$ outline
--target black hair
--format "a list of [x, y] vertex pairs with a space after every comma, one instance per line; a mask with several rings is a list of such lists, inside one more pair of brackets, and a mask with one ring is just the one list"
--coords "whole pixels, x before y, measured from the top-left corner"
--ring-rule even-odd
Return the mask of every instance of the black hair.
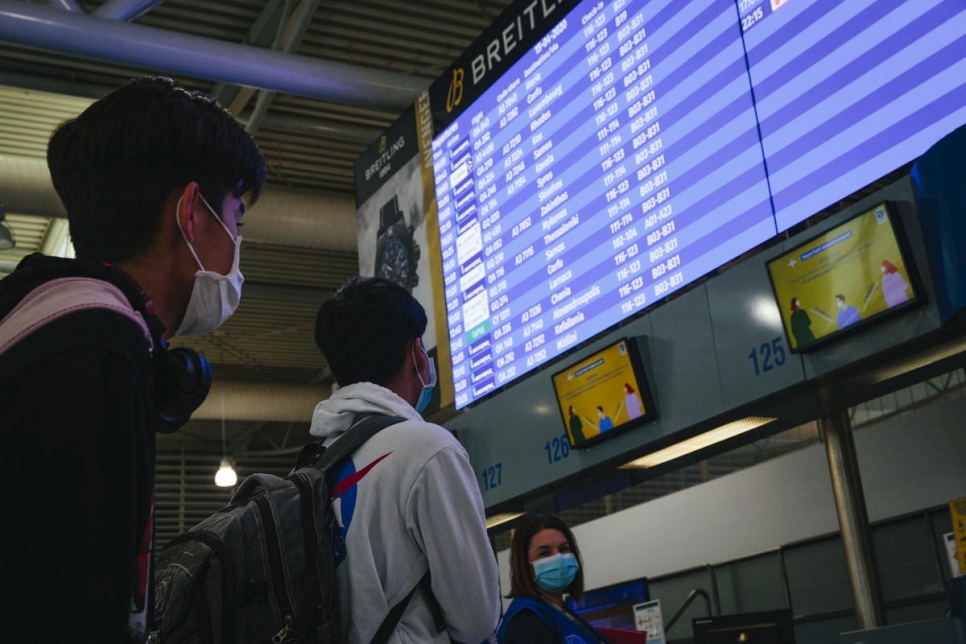
[[841, 294], [836, 294], [835, 297], [838, 300], [845, 302], [845, 296]]
[[76, 118], [63, 123], [55, 130], [48, 144], [47, 159], [53, 183], [67, 210], [72, 241], [78, 257], [96, 261], [121, 261], [149, 250], [159, 232], [164, 202], [173, 190], [181, 189], [193, 180], [199, 184], [201, 193], [220, 217], [224, 197], [230, 193], [239, 198], [248, 197], [249, 205], [256, 201], [265, 182], [265, 161], [256, 143], [226, 109], [204, 93], [185, 91], [168, 78], [150, 77], [133, 81], [92, 104]]
[[407, 350], [414, 340], [422, 337], [427, 325], [427, 317], [424, 309], [410, 293], [394, 282], [377, 277], [354, 277], [349, 280], [329, 299], [321, 305], [316, 318], [315, 341], [328, 362], [333, 375], [340, 387], [360, 382], [370, 382], [384, 386], [399, 374], [408, 356]]

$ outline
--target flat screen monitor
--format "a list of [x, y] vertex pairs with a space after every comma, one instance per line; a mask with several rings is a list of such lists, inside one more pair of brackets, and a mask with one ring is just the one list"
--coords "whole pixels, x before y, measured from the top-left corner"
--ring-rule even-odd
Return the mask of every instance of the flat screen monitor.
[[791, 609], [786, 609], [698, 618], [692, 620], [694, 644], [795, 644]]
[[884, 202], [769, 261], [767, 267], [789, 345], [793, 352], [807, 351], [922, 301], [921, 289], [892, 206]]
[[434, 136], [432, 147], [443, 281], [456, 409], [466, 407], [535, 370], [913, 159], [966, 120], [966, 5], [960, 0], [563, 0], [538, 2], [517, 0], [429, 90]]
[[559, 411], [562, 416], [570, 446], [576, 448], [588, 447], [656, 417], [646, 377], [643, 370], [636, 341], [632, 338], [624, 338], [552, 375], [552, 379]]
[[572, 599], [568, 599], [568, 607], [592, 625], [598, 628], [620, 629], [634, 631], [635, 627], [634, 605], [649, 601], [647, 578], [640, 578], [633, 580], [610, 585], [585, 592], [583, 599], [579, 602]]

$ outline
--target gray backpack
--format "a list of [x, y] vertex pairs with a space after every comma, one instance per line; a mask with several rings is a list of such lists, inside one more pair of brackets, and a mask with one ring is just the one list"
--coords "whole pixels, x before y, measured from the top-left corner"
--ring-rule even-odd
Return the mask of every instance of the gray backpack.
[[[341, 533], [332, 516], [328, 476], [373, 434], [404, 419], [371, 414], [358, 422], [328, 448], [316, 443], [305, 446], [292, 472], [284, 477], [257, 473], [246, 478], [225, 507], [165, 545], [157, 563], [154, 626], [148, 641], [161, 644], [186, 643], [256, 642], [337, 644], [342, 641], [332, 544], [341, 542]], [[429, 584], [428, 573], [412, 592], [392, 608], [374, 641], [387, 641], [417, 587]]]

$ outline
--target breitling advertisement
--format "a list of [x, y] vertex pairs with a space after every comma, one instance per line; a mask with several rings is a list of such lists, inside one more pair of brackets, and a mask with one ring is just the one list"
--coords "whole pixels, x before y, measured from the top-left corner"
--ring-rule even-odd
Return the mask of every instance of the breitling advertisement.
[[[435, 132], [441, 132], [515, 62], [533, 46], [546, 36], [558, 21], [578, 4], [579, 0], [517, 0], [508, 7], [453, 64], [450, 68], [432, 83], [429, 89]], [[605, 4], [602, 0], [591, 9], [592, 13], [602, 12]], [[549, 57], [551, 47], [545, 54]]]
[[[405, 288], [422, 304], [427, 313], [428, 323], [423, 339], [430, 355], [436, 359], [441, 386], [436, 388], [427, 415], [452, 402], [452, 394], [446, 395], [452, 388], [448, 365], [448, 355], [438, 355], [437, 325], [434, 302], [434, 277], [431, 259], [432, 235], [438, 250], [438, 232], [428, 236], [427, 214], [435, 213], [433, 191], [426, 192], [421, 164], [419, 137], [415, 106], [405, 111], [387, 130], [355, 163], [359, 269], [360, 275], [382, 277], [393, 281]], [[441, 268], [437, 266], [438, 280], [441, 288]], [[432, 171], [431, 166], [428, 171], [431, 183]], [[447, 365], [438, 364], [445, 360]]]

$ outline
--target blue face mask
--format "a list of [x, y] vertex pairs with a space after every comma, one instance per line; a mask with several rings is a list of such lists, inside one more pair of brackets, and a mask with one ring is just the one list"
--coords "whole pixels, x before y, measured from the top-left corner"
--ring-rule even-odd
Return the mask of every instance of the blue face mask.
[[[420, 396], [416, 404], [415, 408], [417, 412], [422, 413], [427, 407], [431, 400], [433, 390], [437, 383], [437, 376], [433, 359], [426, 354], [429, 365], [430, 374], [428, 383], [424, 383], [418, 371], [417, 376], [423, 386]], [[413, 354], [414, 366], [415, 364], [415, 354]], [[423, 346], [421, 340], [419, 345]], [[414, 345], [413, 350], [416, 350]]]
[[549, 592], [562, 592], [572, 583], [579, 569], [579, 565], [573, 553], [564, 553], [536, 560], [532, 562], [535, 573], [537, 586]]

